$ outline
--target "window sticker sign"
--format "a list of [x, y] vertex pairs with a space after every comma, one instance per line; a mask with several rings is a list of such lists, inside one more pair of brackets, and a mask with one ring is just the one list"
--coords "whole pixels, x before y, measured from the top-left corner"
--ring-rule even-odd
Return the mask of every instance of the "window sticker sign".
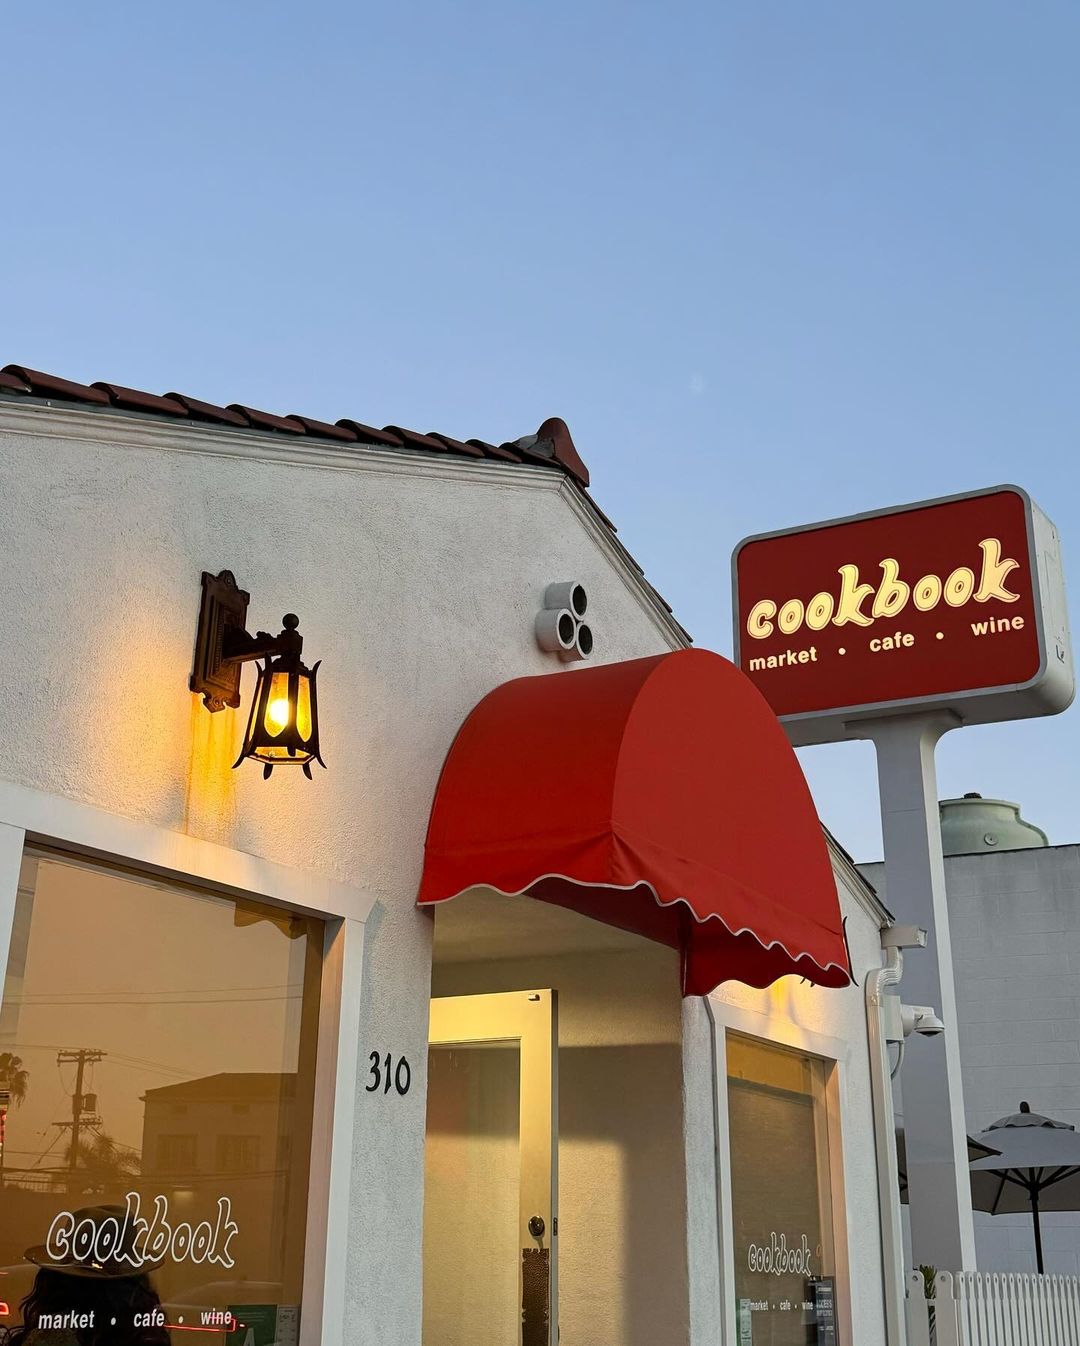
[[230, 1311], [235, 1326], [225, 1335], [226, 1346], [297, 1346], [299, 1327], [298, 1307], [293, 1305], [260, 1304], [230, 1305]]
[[205, 1263], [231, 1269], [235, 1264], [229, 1247], [239, 1230], [231, 1215], [231, 1200], [225, 1196], [218, 1199], [216, 1220], [192, 1224], [170, 1218], [168, 1198], [164, 1195], [154, 1197], [152, 1214], [142, 1215], [140, 1194], [128, 1192], [122, 1217], [113, 1217], [98, 1221], [89, 1216], [80, 1220], [75, 1212], [62, 1210], [51, 1220], [44, 1247], [49, 1257], [60, 1263], [68, 1261], [100, 1266], [110, 1261], [129, 1267], [132, 1274], [140, 1273], [145, 1264], [155, 1265], [163, 1261]]
[[835, 1295], [835, 1278], [828, 1277], [808, 1280], [808, 1299], [812, 1306], [812, 1325], [816, 1331], [817, 1346], [837, 1346], [838, 1340]]
[[779, 1234], [774, 1230], [762, 1245], [751, 1243], [748, 1248], [747, 1265], [750, 1271], [778, 1276], [796, 1274], [806, 1277], [812, 1276], [812, 1251], [806, 1233], [793, 1237], [790, 1247], [786, 1233]]
[[964, 722], [986, 722], [1061, 712], [1073, 698], [1074, 678], [1058, 536], [1054, 526], [1020, 487], [1002, 486], [970, 494], [923, 502], [744, 539], [733, 555], [735, 660], [761, 691], [798, 745], [857, 736], [857, 720], [915, 709], [950, 709]]

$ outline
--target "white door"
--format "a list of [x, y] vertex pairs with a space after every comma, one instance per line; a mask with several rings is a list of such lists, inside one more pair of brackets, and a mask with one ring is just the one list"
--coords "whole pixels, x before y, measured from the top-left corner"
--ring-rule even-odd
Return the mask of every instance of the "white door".
[[424, 1251], [424, 1346], [555, 1346], [557, 1336], [557, 995], [550, 989], [432, 999], [431, 1004], [425, 1178]]

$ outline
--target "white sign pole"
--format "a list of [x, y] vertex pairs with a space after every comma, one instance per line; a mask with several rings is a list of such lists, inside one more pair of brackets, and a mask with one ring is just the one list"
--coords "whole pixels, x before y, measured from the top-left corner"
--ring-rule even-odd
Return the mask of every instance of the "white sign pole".
[[911, 958], [905, 966], [905, 999], [937, 1007], [945, 1024], [944, 1034], [925, 1038], [913, 1036], [903, 1077], [903, 1103], [913, 1263], [950, 1271], [975, 1271], [975, 1250], [953, 967], [946, 898], [934, 756], [937, 739], [961, 722], [948, 710], [859, 722], [858, 735], [872, 739], [876, 747], [885, 865], [885, 902], [901, 921], [924, 927], [929, 933], [927, 948]]

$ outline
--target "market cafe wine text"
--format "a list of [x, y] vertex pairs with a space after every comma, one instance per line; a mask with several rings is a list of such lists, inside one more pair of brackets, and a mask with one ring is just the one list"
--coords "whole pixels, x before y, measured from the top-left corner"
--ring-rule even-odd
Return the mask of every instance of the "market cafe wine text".
[[736, 549], [733, 561], [736, 660], [765, 696], [796, 743], [823, 742], [852, 735], [858, 719], [914, 709], [948, 708], [966, 723], [1059, 712], [1073, 695], [1073, 673], [1057, 532], [1021, 488], [1006, 486], [745, 539]]

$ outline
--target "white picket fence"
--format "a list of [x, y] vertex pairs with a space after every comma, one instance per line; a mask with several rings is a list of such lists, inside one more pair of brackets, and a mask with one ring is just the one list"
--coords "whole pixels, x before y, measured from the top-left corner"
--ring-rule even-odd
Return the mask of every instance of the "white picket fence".
[[1080, 1276], [938, 1272], [934, 1282], [935, 1299], [926, 1300], [923, 1275], [915, 1271], [909, 1275], [908, 1292], [909, 1346], [1080, 1346]]

